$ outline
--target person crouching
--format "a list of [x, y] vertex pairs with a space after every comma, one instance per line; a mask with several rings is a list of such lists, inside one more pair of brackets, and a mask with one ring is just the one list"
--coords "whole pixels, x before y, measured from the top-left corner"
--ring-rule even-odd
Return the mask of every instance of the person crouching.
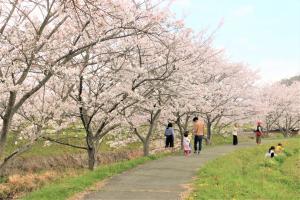
[[272, 158], [276, 156], [277, 156], [275, 152], [275, 146], [271, 146], [265, 156], [266, 157]]

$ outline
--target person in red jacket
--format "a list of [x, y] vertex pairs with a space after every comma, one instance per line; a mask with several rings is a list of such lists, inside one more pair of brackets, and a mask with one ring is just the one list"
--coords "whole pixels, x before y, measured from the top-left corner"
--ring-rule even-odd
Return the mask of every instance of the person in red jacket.
[[256, 142], [257, 144], [261, 144], [261, 138], [263, 134], [262, 128], [261, 124], [262, 124], [259, 120], [257, 123], [257, 127], [255, 132], [256, 138]]

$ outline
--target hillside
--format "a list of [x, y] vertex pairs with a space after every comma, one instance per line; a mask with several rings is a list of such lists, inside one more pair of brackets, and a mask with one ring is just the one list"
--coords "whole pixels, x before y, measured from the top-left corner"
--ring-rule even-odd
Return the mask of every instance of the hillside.
[[300, 80], [300, 75], [296, 75], [298, 76], [294, 76], [290, 78], [281, 80], [282, 85], [283, 84], [290, 85], [295, 82], [299, 82]]

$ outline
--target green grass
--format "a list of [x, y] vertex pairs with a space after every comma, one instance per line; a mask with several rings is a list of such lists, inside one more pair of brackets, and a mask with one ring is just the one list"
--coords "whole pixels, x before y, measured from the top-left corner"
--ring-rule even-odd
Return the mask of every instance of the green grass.
[[29, 194], [22, 199], [25, 200], [61, 200], [66, 199], [77, 193], [81, 192], [96, 183], [107, 178], [125, 171], [151, 160], [155, 160], [169, 154], [160, 154], [146, 157], [142, 157], [135, 159], [104, 166], [98, 168], [93, 171], [89, 171], [80, 176], [72, 177], [65, 178], [45, 186], [40, 189]]
[[[63, 145], [58, 144], [51, 142], [51, 146], [44, 146], [45, 140], [40, 138], [30, 149], [20, 156], [24, 158], [39, 157], [56, 156], [68, 154], [86, 153], [85, 150], [78, 149]], [[63, 131], [63, 134], [50, 134], [51, 138], [66, 142], [80, 146], [85, 146], [86, 142], [84, 137], [85, 135], [84, 131], [81, 129], [68, 128]], [[105, 137], [99, 148], [99, 152], [107, 152], [116, 151], [133, 150], [142, 149], [142, 142], [134, 142], [127, 145], [127, 146], [115, 149], [111, 147], [107, 144], [107, 141], [115, 139], [110, 136], [106, 138]], [[8, 143], [6, 146], [6, 155], [7, 155], [14, 151], [18, 147], [20, 147], [28, 141], [24, 140], [19, 140], [17, 145], [13, 144], [17, 137], [16, 135], [11, 135], [8, 139]], [[223, 144], [230, 144], [232, 141], [232, 137], [225, 137], [218, 135], [212, 135], [212, 146]]]
[[[300, 199], [300, 141], [297, 137], [296, 139], [285, 140], [283, 143], [286, 151], [286, 153], [277, 157], [274, 159], [268, 159], [264, 157], [267, 150], [271, 144], [259, 146], [260, 147], [243, 149], [222, 157], [210, 162], [199, 171], [196, 181], [194, 183], [194, 190], [188, 199], [190, 200], [211, 199], [270, 199], [274, 200], [279, 199], [286, 199], [293, 200]], [[273, 145], [276, 145], [275, 141]]]
[[[57, 144], [52, 142], [50, 146], [44, 146], [45, 141], [44, 139], [40, 139], [34, 143], [30, 149], [21, 155], [23, 157], [27, 157], [25, 158], [36, 156], [51, 156], [62, 155], [68, 153], [80, 153], [85, 151], [78, 149], [62, 145]], [[84, 146], [85, 144], [84, 133], [82, 129], [76, 129], [70, 128], [65, 130], [64, 130], [62, 134], [49, 134], [50, 137], [55, 139], [59, 139], [61, 141], [67, 142], [78, 145]], [[16, 134], [10, 134], [8, 138], [7, 144], [5, 150], [6, 155], [7, 155], [13, 152], [16, 148], [20, 147], [29, 142], [25, 139], [21, 139], [23, 140], [17, 139], [20, 137]], [[18, 143], [16, 144], [13, 142], [17, 141]]]
[[[220, 145], [224, 144], [228, 144], [232, 143], [232, 136], [225, 137], [220, 135], [215, 134], [217, 135], [212, 135], [212, 139], [211, 140], [212, 146]], [[205, 144], [205, 141], [202, 143]]]
[[[44, 146], [45, 141], [44, 139], [40, 139], [34, 143], [30, 149], [22, 154], [21, 157], [28, 158], [33, 157], [56, 156], [68, 154], [86, 153], [87, 151], [80, 149], [58, 144], [53, 142], [52, 141], [50, 146]], [[54, 139], [76, 145], [80, 146], [85, 147], [86, 145], [85, 133], [83, 129], [76, 127], [71, 127], [66, 129], [60, 134], [49, 134], [48, 136]], [[141, 143], [137, 142], [132, 143], [124, 147], [117, 149], [111, 147], [106, 143], [111, 140], [115, 139], [110, 137], [105, 137], [102, 143], [100, 144], [99, 149], [100, 153], [101, 152], [122, 151], [127, 150], [134, 150], [138, 149], [142, 147]], [[17, 134], [9, 134], [8, 141], [5, 150], [5, 155], [8, 155], [13, 152], [17, 148], [29, 142], [24, 139], [19, 141]], [[13, 143], [17, 140], [17, 144]]]
[[[214, 146], [228, 144], [232, 144], [232, 139], [233, 141], [232, 135], [222, 136], [223, 135], [214, 134], [213, 136], [212, 134], [211, 145], [208, 146]], [[245, 142], [250, 140], [248, 136], [243, 135], [239, 135], [238, 137], [238, 141], [241, 142]], [[203, 145], [205, 145], [205, 140], [203, 140]]]

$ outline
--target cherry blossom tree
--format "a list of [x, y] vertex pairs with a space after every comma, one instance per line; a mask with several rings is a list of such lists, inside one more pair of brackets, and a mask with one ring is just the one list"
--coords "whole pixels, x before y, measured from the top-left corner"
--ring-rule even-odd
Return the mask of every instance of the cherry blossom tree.
[[[62, 7], [62, 1], [19, 1], [15, 1], [1, 1], [0, 40], [1, 47], [0, 54], [0, 85], [1, 95], [0, 99], [1, 103], [0, 114], [1, 118], [0, 147], [0, 156], [3, 156], [9, 132], [14, 116], [26, 101], [43, 87], [50, 79], [55, 74], [68, 68], [68, 66], [62, 66], [84, 50], [87, 46], [79, 43], [80, 34], [83, 28], [74, 26], [70, 17], [70, 13]], [[76, 36], [78, 40], [72, 41]]]
[[[169, 39], [174, 36], [169, 31], [174, 31], [176, 27], [169, 22], [167, 13], [159, 11], [156, 6], [151, 6], [148, 1], [145, 1], [137, 6], [136, 2], [129, 3], [120, 7], [125, 6], [123, 16], [118, 16], [126, 18], [126, 14], [133, 13], [137, 16], [132, 16], [135, 20], [127, 27], [123, 27], [124, 20], [120, 21], [119, 28], [122, 32], [122, 37], [118, 37], [98, 43], [81, 54], [80, 60], [83, 61], [78, 66], [75, 77], [69, 77], [67, 73], [64, 78], [69, 84], [71, 88], [70, 99], [70, 104], [76, 104], [75, 108], [67, 111], [75, 117], [79, 117], [86, 133], [86, 148], [89, 158], [89, 169], [93, 169], [95, 165], [95, 157], [97, 146], [104, 136], [121, 125], [119, 114], [125, 109], [133, 105], [139, 101], [139, 95], [135, 92], [147, 82], [154, 82], [168, 75], [168, 71], [164, 65], [160, 66], [155, 66], [159, 69], [152, 68], [147, 69], [139, 65], [140, 61], [141, 50], [139, 45], [142, 44], [147, 48], [152, 47], [151, 50], [156, 52], [158, 56], [161, 52], [154, 44], [162, 43], [163, 39]], [[152, 77], [146, 77], [140, 76], [148, 70], [152, 73]], [[149, 62], [154, 67], [154, 60], [149, 60]], [[159, 72], [165, 73], [163, 77]], [[86, 32], [92, 36], [87, 30]], [[165, 37], [166, 34], [169, 38]], [[153, 53], [148, 50], [147, 52]]]
[[57, 131], [60, 129], [65, 128], [72, 122], [72, 118], [67, 118], [64, 112], [64, 108], [69, 106], [65, 101], [67, 94], [62, 98], [57, 96], [48, 88], [48, 84], [53, 84], [53, 80], [49, 80], [49, 82], [43, 86], [41, 90], [38, 91], [29, 98], [19, 109], [16, 113], [12, 121], [12, 128], [10, 129], [14, 136], [13, 138], [17, 138], [14, 142], [16, 144], [20, 143], [10, 152], [8, 152], [0, 166], [0, 170], [12, 159], [17, 156], [30, 149], [35, 142], [46, 134], [46, 130], [50, 127]]
[[[93, 170], [98, 146], [105, 136], [116, 129], [130, 127], [143, 144], [144, 155], [148, 155], [151, 139], [159, 123], [176, 122], [182, 139], [184, 131], [188, 129], [190, 118], [195, 115], [202, 117], [207, 123], [208, 139], [211, 139], [213, 126], [222, 126], [247, 117], [252, 113], [250, 105], [253, 98], [253, 83], [256, 79], [254, 73], [242, 64], [228, 62], [220, 51], [212, 47], [213, 38], [204, 32], [196, 34], [185, 27], [182, 20], [175, 20], [163, 0], [93, 0], [0, 0], [0, 130], [0, 169], [11, 159], [25, 151], [39, 138], [65, 145], [86, 150], [88, 155], [89, 169]], [[262, 116], [271, 121], [271, 126], [278, 126], [287, 133], [299, 123], [299, 83], [288, 87], [275, 85], [265, 90], [257, 105], [267, 105], [268, 109], [260, 110]], [[74, 123], [80, 123], [84, 129], [86, 145], [82, 146], [59, 141], [46, 134], [46, 129], [53, 129], [58, 132]], [[5, 148], [9, 134], [20, 134], [27, 139], [27, 143], [6, 155]]]
[[194, 100], [197, 113], [203, 118], [207, 126], [207, 137], [210, 141], [212, 133], [212, 127], [217, 123], [219, 124], [223, 118], [230, 118], [236, 120], [241, 116], [245, 117], [250, 114], [249, 106], [248, 105], [250, 101], [252, 93], [251, 90], [253, 84], [255, 80], [255, 73], [240, 64], [229, 63], [222, 59], [218, 58], [211, 61], [206, 67], [205, 72], [199, 83], [195, 84], [195, 94]]
[[195, 101], [198, 102], [197, 98], [198, 92], [195, 86], [200, 83], [204, 84], [206, 82], [201, 82], [201, 81], [205, 75], [205, 66], [218, 55], [221, 51], [213, 48], [211, 44], [212, 44], [212, 35], [206, 36], [206, 32], [200, 32], [202, 33], [195, 34], [189, 41], [185, 41], [186, 47], [186, 51], [189, 51], [191, 56], [184, 63], [183, 62], [174, 75], [174, 79], [177, 80], [177, 84], [173, 85], [175, 92], [171, 102], [172, 106], [172, 114], [173, 118], [168, 119], [175, 123], [178, 127], [180, 135], [181, 141], [181, 148], [183, 144], [182, 144], [185, 130], [187, 132], [191, 120], [197, 111], [196, 105]]
[[263, 87], [258, 94], [259, 94], [259, 98], [257, 98], [256, 104], [255, 108], [259, 117], [263, 120], [266, 125], [267, 133], [272, 129], [280, 129], [284, 136], [288, 137], [293, 129], [299, 129], [299, 112], [300, 114], [299, 106], [300, 84], [297, 82], [290, 85], [286, 85], [278, 83]]
[[149, 155], [149, 148], [151, 139], [160, 120], [163, 124], [172, 116], [170, 100], [175, 96], [174, 85], [178, 84], [180, 80], [175, 80], [173, 76], [178, 70], [179, 67], [190, 57], [191, 53], [186, 47], [184, 38], [189, 38], [189, 31], [183, 30], [173, 34], [161, 35], [161, 40], [157, 40], [155, 39], [150, 41], [146, 37], [137, 44], [136, 52], [135, 66], [145, 70], [136, 72], [132, 81], [132, 86], [139, 100], [131, 99], [131, 101], [135, 102], [135, 105], [125, 109], [122, 113], [127, 122], [143, 144], [144, 154], [145, 156]]
[[[151, 1], [116, 1], [102, 0], [97, 1], [49, 0], [36, 1], [26, 0], [20, 1], [16, 0], [14, 1], [2, 0], [1, 5], [0, 30], [1, 49], [0, 52], [0, 74], [1, 108], [0, 112], [1, 120], [0, 149], [0, 156], [4, 155], [5, 145], [7, 142], [7, 136], [12, 125], [14, 116], [26, 101], [27, 101], [37, 92], [51, 79], [55, 76], [62, 76], [62, 74], [67, 74], [71, 71], [80, 72], [81, 68], [86, 63], [86, 57], [92, 52], [91, 47], [105, 43], [106, 45], [113, 46], [116, 39], [121, 39], [129, 36], [149, 33], [155, 35], [155, 30], [154, 26], [159, 24], [164, 15], [162, 12], [157, 11], [158, 6], [151, 5]], [[101, 54], [108, 54], [111, 52], [105, 50], [105, 45], [96, 46], [102, 50]], [[91, 57], [95, 57], [94, 53]]]

